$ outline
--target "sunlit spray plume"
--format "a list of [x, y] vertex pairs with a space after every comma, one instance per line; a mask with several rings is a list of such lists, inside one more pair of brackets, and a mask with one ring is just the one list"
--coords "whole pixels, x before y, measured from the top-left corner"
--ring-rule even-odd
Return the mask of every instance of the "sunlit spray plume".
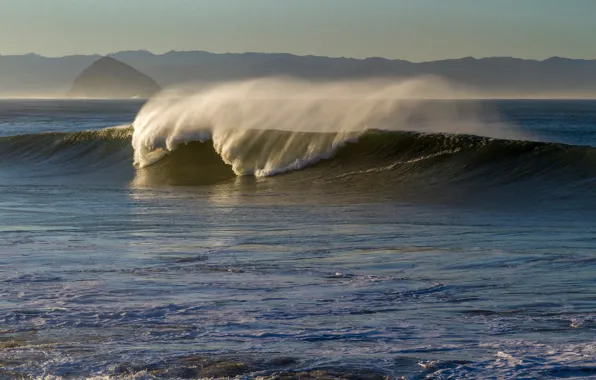
[[487, 120], [485, 111], [474, 101], [458, 101], [454, 99], [472, 98], [473, 95], [438, 78], [424, 77], [399, 81], [387, 80], [346, 81], [318, 83], [282, 78], [267, 78], [221, 84], [195, 91], [176, 89], [167, 90], [147, 103], [134, 121], [133, 147], [135, 166], [142, 167], [151, 165], [182, 144], [198, 141], [203, 142], [211, 141], [216, 151], [225, 163], [230, 164], [237, 175], [266, 176], [299, 169], [330, 157], [343, 145], [358, 138], [364, 131], [372, 129], [414, 131], [440, 133], [461, 133], [506, 138], [519, 136], [492, 116]]

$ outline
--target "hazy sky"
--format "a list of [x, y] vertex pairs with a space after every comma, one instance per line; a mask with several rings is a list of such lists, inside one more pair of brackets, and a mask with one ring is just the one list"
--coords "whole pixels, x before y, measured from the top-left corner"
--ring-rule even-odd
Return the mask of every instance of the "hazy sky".
[[356, 57], [379, 56], [417, 61], [469, 56], [511, 56], [542, 59], [552, 56], [596, 59], [596, 0], [0, 0], [0, 54], [20, 54], [33, 52], [49, 56], [96, 53], [104, 54], [121, 50], [145, 49], [158, 53], [174, 50], [204, 50], [216, 52], [239, 52], [252, 51]]

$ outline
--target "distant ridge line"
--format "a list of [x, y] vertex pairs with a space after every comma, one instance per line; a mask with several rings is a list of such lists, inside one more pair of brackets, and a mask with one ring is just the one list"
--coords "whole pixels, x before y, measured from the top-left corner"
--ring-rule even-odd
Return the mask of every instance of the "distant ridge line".
[[127, 50], [104, 55], [72, 55], [60, 57], [44, 57], [33, 53], [24, 55], [0, 56], [0, 96], [39, 95], [54, 96], [66, 93], [77, 76], [94, 62], [102, 57], [111, 57], [149, 76], [161, 87], [190, 83], [203, 84], [250, 79], [268, 76], [284, 76], [310, 80], [356, 80], [381, 77], [400, 80], [425, 75], [440, 77], [465, 87], [481, 97], [500, 98], [533, 97], [596, 98], [596, 60], [567, 58], [555, 56], [542, 60], [507, 57], [468, 57], [419, 62], [379, 57], [357, 58], [331, 57], [285, 53], [214, 53], [200, 50], [174, 51], [156, 54], [147, 50]]
[[445, 58], [421, 61], [415, 61], [399, 58], [392, 58], [376, 56], [363, 57], [335, 56], [329, 56], [310, 54], [302, 54], [275, 52], [231, 52], [219, 53], [203, 50], [172, 50], [162, 53], [155, 53], [151, 51], [142, 49], [136, 50], [122, 50], [105, 54], [94, 53], [92, 54], [70, 54], [58, 56], [47, 56], [32, 52], [23, 54], [0, 54], [0, 57], [22, 57], [33, 56], [50, 59], [56, 59], [74, 57], [109, 57], [129, 53], [147, 54], [155, 57], [166, 56], [169, 54], [183, 53], [198, 53], [212, 55], [269, 55], [274, 56], [305, 57], [335, 59], [362, 60], [378, 60], [406, 62], [414, 64], [448, 61], [471, 60], [509, 59], [521, 61], [542, 62], [553, 60], [559, 60], [582, 61], [592, 62], [596, 61], [596, 57], [592, 59], [554, 56], [542, 59], [514, 57], [515, 56], [492, 56], [480, 57], [470, 56]]

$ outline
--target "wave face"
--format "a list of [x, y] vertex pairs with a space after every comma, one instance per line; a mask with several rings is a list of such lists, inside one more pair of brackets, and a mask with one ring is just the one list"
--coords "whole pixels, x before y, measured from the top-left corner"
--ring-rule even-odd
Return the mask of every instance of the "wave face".
[[[496, 139], [469, 135], [427, 134], [416, 132], [370, 130], [350, 136], [344, 134], [341, 146], [333, 148], [328, 157], [316, 156], [317, 163], [295, 174], [294, 178], [310, 181], [314, 180], [328, 182], [347, 180], [368, 183], [401, 183], [412, 181], [441, 185], [455, 184], [489, 186], [501, 186], [533, 180], [549, 181], [558, 185], [582, 183], [596, 177], [596, 148], [529, 141]], [[261, 154], [271, 142], [296, 141], [307, 142], [292, 149], [292, 153], [308, 153], [311, 148], [329, 147], [338, 140], [338, 134], [301, 133], [278, 131], [257, 131], [254, 136], [248, 133], [244, 136], [251, 142], [251, 150], [243, 151], [242, 160], [231, 169], [230, 164], [219, 156], [219, 148], [208, 142], [195, 142], [187, 144], [168, 155], [154, 166], [156, 170], [169, 173], [186, 171], [185, 178], [198, 174], [194, 179], [218, 178], [222, 179], [232, 177], [241, 170], [246, 170], [243, 174], [260, 165], [270, 164]], [[304, 162], [299, 160], [293, 163], [297, 168], [303, 166]], [[283, 164], [283, 170], [290, 170], [291, 164]], [[313, 141], [319, 142], [321, 146], [313, 146]]]
[[[92, 175], [136, 179], [137, 184], [181, 184], [188, 185], [211, 184], [234, 178], [239, 174], [269, 175], [289, 171], [295, 172], [287, 178], [294, 182], [315, 183], [344, 182], [393, 186], [414, 183], [418, 186], [437, 186], [460, 185], [469, 187], [475, 185], [486, 188], [516, 184], [526, 186], [528, 182], [591, 188], [596, 174], [596, 148], [543, 142], [498, 139], [478, 136], [378, 130], [333, 133], [249, 130], [233, 138], [239, 148], [233, 156], [234, 146], [223, 147], [216, 141], [195, 141], [184, 144], [169, 152], [151, 165], [132, 171], [133, 156], [137, 153], [130, 147], [134, 141], [132, 128], [111, 128], [105, 130], [69, 133], [51, 133], [0, 138], [0, 162], [4, 168], [14, 167], [18, 169], [24, 164], [32, 165], [45, 175], [86, 173]], [[272, 160], [270, 156], [271, 151], [284, 153]], [[227, 157], [220, 153], [227, 149]]]

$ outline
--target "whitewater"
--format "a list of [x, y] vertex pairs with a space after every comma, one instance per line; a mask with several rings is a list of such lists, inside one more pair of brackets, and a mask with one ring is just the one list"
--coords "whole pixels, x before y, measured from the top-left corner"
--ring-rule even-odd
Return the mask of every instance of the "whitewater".
[[208, 86], [172, 89], [151, 100], [0, 100], [0, 378], [71, 379], [306, 378], [344, 379], [545, 378], [594, 377], [595, 371], [596, 310], [594, 288], [596, 201], [596, 102], [577, 100], [479, 100], [468, 90], [435, 78], [317, 83], [276, 77]]

